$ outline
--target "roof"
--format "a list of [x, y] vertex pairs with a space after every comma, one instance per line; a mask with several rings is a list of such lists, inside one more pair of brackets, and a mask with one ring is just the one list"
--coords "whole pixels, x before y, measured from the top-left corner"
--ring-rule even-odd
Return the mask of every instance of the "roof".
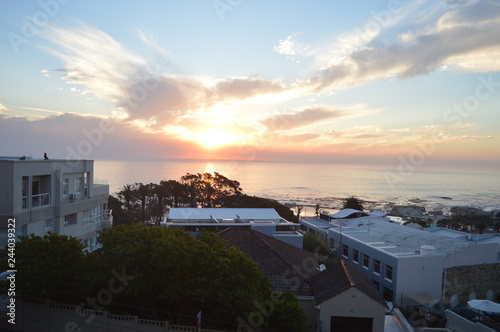
[[329, 215], [333, 218], [338, 219], [342, 219], [347, 218], [353, 214], [365, 216], [368, 215], [367, 213], [359, 210], [353, 209], [344, 209], [342, 210], [337, 212], [337, 213]]
[[235, 228], [227, 228], [217, 234], [231, 246], [235, 246], [248, 255], [257, 262], [264, 275], [268, 276], [272, 284], [275, 291], [282, 292], [287, 290], [292, 291], [295, 295], [312, 296], [313, 294], [312, 288], [309, 277], [318, 273], [317, 269], [318, 265], [313, 253], [296, 247], [267, 235], [251, 229]]
[[170, 208], [168, 220], [205, 220], [209, 221], [214, 218], [218, 220], [263, 220], [277, 220], [284, 219], [272, 208]]
[[342, 261], [311, 277], [311, 280], [315, 296], [316, 303], [320, 304], [328, 300], [353, 287], [357, 289], [378, 303], [386, 307], [386, 303], [383, 298], [379, 293], [371, 280], [360, 272]]
[[319, 222], [312, 223], [307, 219], [302, 219], [301, 222], [316, 227], [327, 229], [331, 232], [340, 233], [340, 226], [343, 237], [347, 237], [363, 243], [386, 253], [399, 257], [421, 255], [418, 251], [424, 245], [428, 245], [432, 246], [436, 249], [435, 254], [448, 256], [464, 249], [472, 245], [472, 242], [465, 239], [451, 237], [430, 231], [426, 231], [404, 226], [398, 223], [394, 223], [384, 218], [372, 217], [363, 217], [352, 220], [345, 220], [319, 223]]

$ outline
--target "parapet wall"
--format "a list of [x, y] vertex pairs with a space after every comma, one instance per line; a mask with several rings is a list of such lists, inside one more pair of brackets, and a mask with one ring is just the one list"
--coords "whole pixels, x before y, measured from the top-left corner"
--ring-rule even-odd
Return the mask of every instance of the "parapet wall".
[[449, 303], [453, 306], [459, 304], [463, 306], [467, 306], [467, 301], [471, 299], [488, 299], [496, 302], [500, 301], [500, 263], [486, 264], [462, 266], [454, 267], [446, 269], [446, 276], [444, 302]]

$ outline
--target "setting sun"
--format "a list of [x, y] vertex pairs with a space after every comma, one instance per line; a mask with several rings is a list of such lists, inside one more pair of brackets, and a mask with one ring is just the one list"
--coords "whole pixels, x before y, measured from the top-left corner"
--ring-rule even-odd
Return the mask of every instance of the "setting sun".
[[225, 131], [217, 129], [214, 129], [198, 133], [196, 140], [202, 145], [207, 148], [214, 148], [228, 144], [234, 141], [235, 138], [229, 133]]

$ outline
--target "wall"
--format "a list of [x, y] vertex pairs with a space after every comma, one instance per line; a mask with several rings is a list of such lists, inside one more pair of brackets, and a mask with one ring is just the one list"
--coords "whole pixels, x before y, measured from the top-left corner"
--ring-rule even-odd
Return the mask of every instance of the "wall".
[[489, 299], [495, 301], [500, 301], [500, 264], [480, 264], [478, 265], [473, 265], [454, 267], [446, 269], [446, 286], [444, 300], [445, 303], [452, 303], [458, 301], [459, 304], [466, 306], [472, 292], [475, 292], [475, 299], [486, 299], [489, 297], [493, 297]]
[[446, 263], [446, 267], [451, 267], [467, 265], [474, 265], [488, 263], [497, 263], [498, 261], [497, 253], [499, 252], [499, 247], [498, 243], [471, 244], [469, 247], [459, 251], [454, 254], [450, 255], [447, 259]]
[[442, 293], [442, 286], [444, 267], [444, 256], [432, 255], [427, 255], [425, 256], [418, 256], [399, 259], [398, 266], [398, 291], [396, 295], [396, 303], [401, 306], [401, 293], [408, 294], [417, 294], [426, 293], [435, 299], [441, 299]]
[[336, 296], [320, 304], [320, 320], [322, 321], [325, 331], [330, 331], [330, 322], [331, 316], [362, 317], [373, 318], [373, 332], [384, 332], [385, 314], [385, 307], [369, 297], [354, 287], [351, 288]]

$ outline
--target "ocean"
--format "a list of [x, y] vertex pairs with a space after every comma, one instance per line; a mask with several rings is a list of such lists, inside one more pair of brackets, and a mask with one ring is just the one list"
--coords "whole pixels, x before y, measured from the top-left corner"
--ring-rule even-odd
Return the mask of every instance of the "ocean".
[[302, 215], [314, 215], [314, 205], [319, 203], [322, 208], [337, 209], [341, 207], [342, 199], [351, 196], [355, 196], [363, 200], [365, 209], [388, 211], [394, 205], [416, 205], [423, 206], [428, 210], [443, 210], [446, 214], [451, 206], [466, 206], [479, 207], [485, 210], [500, 209], [500, 170], [473, 168], [436, 168], [420, 167], [400, 169], [396, 166], [296, 163], [229, 161], [168, 160], [129, 161], [116, 161], [96, 160], [94, 164], [96, 183], [109, 183], [112, 195], [126, 184], [141, 183], [158, 183], [162, 180], [178, 180], [187, 173], [217, 172], [233, 180], [239, 181], [244, 193], [278, 200], [283, 203], [294, 203], [304, 207]]

